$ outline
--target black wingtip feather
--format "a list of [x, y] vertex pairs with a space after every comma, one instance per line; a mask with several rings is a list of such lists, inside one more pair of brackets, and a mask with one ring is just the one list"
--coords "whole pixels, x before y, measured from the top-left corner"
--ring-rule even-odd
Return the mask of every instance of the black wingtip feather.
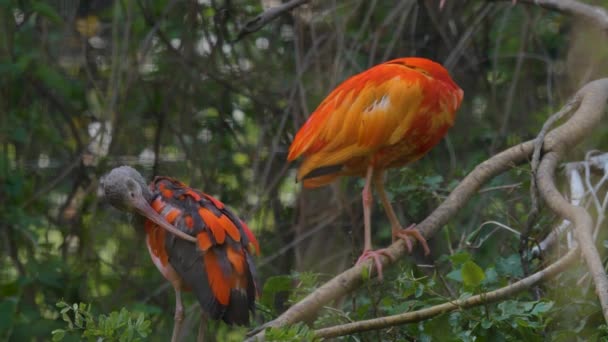
[[248, 295], [241, 290], [232, 289], [230, 295], [230, 300], [229, 304], [224, 313], [223, 319], [227, 324], [244, 325], [249, 325]]
[[335, 173], [342, 171], [343, 167], [343, 165], [339, 164], [341, 165], [333, 165], [325, 166], [314, 169], [307, 174], [302, 177], [302, 180], [304, 180], [318, 177]]

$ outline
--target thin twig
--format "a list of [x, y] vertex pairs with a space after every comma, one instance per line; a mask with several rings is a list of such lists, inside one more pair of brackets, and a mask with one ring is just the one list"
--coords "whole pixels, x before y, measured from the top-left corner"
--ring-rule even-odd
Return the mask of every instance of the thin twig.
[[445, 313], [453, 311], [495, 302], [509, 297], [557, 275], [563, 271], [566, 267], [576, 259], [578, 250], [574, 249], [550, 266], [508, 286], [492, 291], [473, 296], [466, 299], [459, 299], [419, 310], [400, 314], [346, 324], [320, 329], [315, 331], [317, 337], [328, 338], [352, 334], [365, 331], [382, 329], [393, 326], [422, 321]]
[[535, 140], [531, 163], [531, 183], [530, 187], [531, 209], [524, 229], [520, 237], [519, 253], [522, 266], [525, 275], [529, 274], [528, 266], [527, 253], [529, 236], [533, 226], [536, 223], [540, 209], [538, 198], [537, 175], [541, 152], [545, 136], [549, 130], [558, 121], [568, 114], [572, 113], [580, 103], [580, 98], [574, 97], [559, 111], [551, 116], [543, 125]]
[[263, 12], [254, 18], [247, 21], [243, 27], [240, 30], [234, 42], [238, 41], [247, 35], [255, 32], [259, 30], [268, 23], [272, 21], [278, 17], [282, 14], [289, 11], [310, 1], [311, 0], [291, 0], [291, 1], [269, 9]]

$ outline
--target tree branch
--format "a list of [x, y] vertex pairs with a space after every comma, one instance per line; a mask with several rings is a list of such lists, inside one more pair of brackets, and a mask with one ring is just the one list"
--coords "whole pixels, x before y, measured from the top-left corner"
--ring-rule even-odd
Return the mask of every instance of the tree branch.
[[[480, 188], [486, 182], [495, 176], [526, 160], [533, 151], [535, 140], [531, 140], [510, 148], [481, 163], [463, 179], [442, 204], [417, 226], [423, 236], [427, 238], [432, 237], [449, 219], [455, 215]], [[608, 78], [591, 82], [582, 88], [575, 97], [581, 100], [576, 110], [569, 120], [546, 135], [544, 146], [544, 151], [552, 151], [562, 147], [572, 148], [592, 131], [599, 123], [603, 114], [605, 103], [608, 96]], [[371, 261], [367, 261], [351, 268], [338, 275], [299, 302], [295, 304], [273, 321], [269, 322], [261, 328], [284, 326], [305, 320], [315, 315], [324, 305], [349, 293], [360, 286], [363, 282], [361, 274], [364, 268], [369, 268]], [[406, 250], [405, 243], [399, 239], [385, 250], [391, 255], [393, 260], [397, 260], [405, 254]], [[388, 258], [382, 258], [383, 267], [387, 267], [393, 262]], [[253, 338], [262, 337], [264, 332], [253, 331], [258, 333]]]
[[553, 277], [561, 272], [576, 259], [579, 249], [572, 249], [564, 256], [546, 268], [503, 288], [473, 296], [466, 299], [460, 299], [452, 301], [415, 311], [373, 319], [355, 322], [317, 330], [315, 332], [317, 337], [328, 338], [346, 335], [364, 331], [375, 330], [403, 324], [417, 322], [437, 316], [444, 313], [499, 301], [524, 290]]
[[538, 199], [537, 175], [540, 162], [541, 153], [546, 134], [552, 128], [554, 124], [565, 116], [571, 114], [579, 105], [580, 98], [574, 97], [558, 112], [552, 115], [543, 125], [535, 140], [533, 153], [532, 154], [532, 159], [530, 163], [531, 167], [531, 174], [532, 174], [530, 187], [531, 205], [532, 207], [530, 211], [524, 228], [520, 237], [520, 243], [519, 252], [524, 275], [529, 275], [528, 266], [528, 262], [526, 256], [528, 248], [528, 242], [529, 236], [540, 212], [540, 205]]
[[275, 19], [282, 14], [289, 11], [310, 1], [311, 0], [293, 0], [282, 4], [268, 9], [252, 19], [248, 20], [245, 24], [240, 30], [234, 42], [238, 41], [247, 35], [255, 32], [259, 30], [268, 23]]
[[[538, 183], [539, 189], [548, 206], [555, 212], [572, 222], [576, 228], [575, 235], [578, 241], [586, 262], [594, 281], [596, 289], [596, 293], [599, 298], [605, 320], [608, 322], [608, 282], [599, 253], [595, 245], [592, 235], [593, 220], [589, 214], [584, 208], [572, 205], [566, 201], [556, 188], [554, 181], [554, 171], [558, 163], [562, 153], [560, 152], [551, 152], [544, 156], [539, 168], [538, 179]], [[605, 92], [608, 94], [608, 87]]]
[[594, 6], [571, 0], [517, 0], [520, 2], [542, 7], [547, 9], [561, 12], [565, 14], [574, 16], [589, 20], [599, 27], [604, 30], [608, 30], [608, 12], [603, 8], [598, 6]]

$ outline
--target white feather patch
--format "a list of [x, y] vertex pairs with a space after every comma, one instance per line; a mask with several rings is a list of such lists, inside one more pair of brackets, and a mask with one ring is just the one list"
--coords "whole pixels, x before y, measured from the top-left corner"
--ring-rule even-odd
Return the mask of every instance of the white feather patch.
[[381, 99], [378, 100], [378, 99], [373, 102], [370, 106], [366, 108], [364, 112], [366, 113], [370, 113], [376, 110], [387, 110], [391, 104], [390, 99], [388, 95], [383, 95]]

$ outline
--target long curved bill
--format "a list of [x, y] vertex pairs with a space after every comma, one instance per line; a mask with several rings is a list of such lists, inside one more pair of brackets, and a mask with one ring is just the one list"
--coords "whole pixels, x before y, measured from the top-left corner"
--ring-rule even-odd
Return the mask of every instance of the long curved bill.
[[152, 221], [167, 231], [182, 239], [193, 242], [197, 242], [196, 238], [185, 233], [176, 228], [165, 220], [165, 218], [156, 212], [145, 200], [142, 196], [139, 196], [134, 199], [133, 204], [135, 210], [140, 214], [144, 216]]

